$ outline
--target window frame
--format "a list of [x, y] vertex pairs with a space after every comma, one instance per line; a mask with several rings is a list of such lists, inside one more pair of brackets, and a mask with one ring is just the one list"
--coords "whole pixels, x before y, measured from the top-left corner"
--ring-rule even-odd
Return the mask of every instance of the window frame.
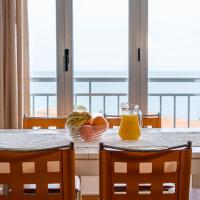
[[[148, 106], [148, 0], [129, 0], [129, 61], [128, 96], [129, 101], [135, 104], [139, 104], [143, 113], [147, 113], [148, 109], [147, 104]], [[65, 115], [73, 110], [74, 99], [73, 88], [73, 0], [57, 0], [57, 42], [57, 98], [58, 116]], [[64, 69], [64, 49], [70, 49], [69, 60], [69, 71], [65, 72]], [[138, 61], [138, 49], [140, 49], [140, 61]]]

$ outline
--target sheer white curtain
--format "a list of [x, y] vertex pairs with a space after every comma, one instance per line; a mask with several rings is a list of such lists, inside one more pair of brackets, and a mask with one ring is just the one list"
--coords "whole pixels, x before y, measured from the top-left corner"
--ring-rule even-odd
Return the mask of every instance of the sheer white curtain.
[[24, 114], [28, 114], [29, 110], [29, 63], [28, 40], [28, 25], [27, 4], [27, 0], [0, 0], [0, 128], [22, 128], [23, 116]]

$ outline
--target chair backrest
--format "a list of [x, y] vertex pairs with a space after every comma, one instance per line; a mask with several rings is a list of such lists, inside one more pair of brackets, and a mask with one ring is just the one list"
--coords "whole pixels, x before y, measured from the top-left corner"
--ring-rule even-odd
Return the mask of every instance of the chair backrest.
[[121, 118], [121, 116], [105, 116], [105, 117], [109, 124], [109, 128], [113, 128], [115, 126], [120, 126]]
[[0, 150], [0, 199], [7, 200], [15, 199], [24, 200], [37, 200], [41, 199], [58, 200], [75, 200], [75, 169], [74, 164], [75, 160], [74, 155], [74, 150], [72, 147], [64, 148], [65, 149], [50, 150], [31, 152], [21, 152]]
[[101, 144], [100, 151], [100, 200], [127, 200], [131, 199], [150, 200], [189, 200], [189, 187], [190, 181], [191, 159], [191, 144], [174, 147], [174, 149], [158, 150], [151, 150], [142, 151], [130, 150], [119, 148]]
[[143, 115], [143, 121], [142, 121], [144, 129], [146, 127], [157, 128], [161, 128], [161, 118], [160, 113], [156, 114], [148, 115]]
[[48, 129], [49, 127], [53, 127], [53, 126], [57, 128], [57, 129], [61, 129], [65, 128], [65, 124], [67, 119], [67, 117], [50, 117], [52, 118], [48, 117], [28, 117], [24, 116], [23, 123], [23, 128], [26, 129], [31, 129], [35, 127], [39, 127], [43, 129]]
[[[142, 124], [144, 129], [146, 127], [157, 128], [161, 128], [161, 118], [160, 113], [156, 114], [148, 115], [143, 115]], [[107, 120], [109, 124], [109, 128], [113, 128], [115, 126], [119, 126], [121, 121], [121, 116], [109, 115], [105, 115], [105, 117]]]

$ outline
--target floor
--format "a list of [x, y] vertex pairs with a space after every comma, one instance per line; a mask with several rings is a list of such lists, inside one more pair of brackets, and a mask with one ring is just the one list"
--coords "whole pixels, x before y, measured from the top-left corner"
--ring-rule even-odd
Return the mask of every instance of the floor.
[[200, 189], [191, 189], [190, 194], [190, 200], [200, 200]]
[[[190, 196], [190, 200], [200, 200], [200, 189], [191, 189]], [[92, 196], [85, 196], [81, 199], [84, 200], [100, 200], [96, 197]]]

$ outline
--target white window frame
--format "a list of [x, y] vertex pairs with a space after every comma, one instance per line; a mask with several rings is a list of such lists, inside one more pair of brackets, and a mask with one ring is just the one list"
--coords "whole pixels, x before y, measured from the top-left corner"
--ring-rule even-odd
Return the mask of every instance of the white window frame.
[[[147, 113], [148, 109], [147, 105], [148, 99], [148, 0], [129, 0], [129, 84], [129, 102], [135, 103], [140, 105], [143, 113]], [[73, 23], [73, 0], [57, 0], [57, 64], [58, 68], [57, 73], [58, 82], [57, 80], [58, 108], [58, 115], [65, 115], [73, 110], [74, 99], [73, 88]], [[64, 71], [64, 49], [66, 48], [70, 50], [69, 61], [69, 71], [67, 72]], [[138, 60], [138, 50], [140, 47], [140, 63]]]
[[[129, 101], [134, 103], [140, 105], [141, 109], [143, 113], [147, 113], [148, 109], [148, 0], [130, 0], [129, 15], [129, 71]], [[138, 61], [138, 49], [140, 49], [140, 61]]]
[[[56, 115], [61, 116], [65, 115], [73, 110], [73, 71], [72, 48], [73, 50], [72, 44], [73, 38], [72, 21], [73, 23], [72, 13], [73, 9], [72, 8], [72, 1], [68, 0], [69, 1], [63, 0], [58, 0], [56, 1], [57, 25], [57, 110], [58, 110]], [[65, 48], [70, 50], [69, 59], [69, 70], [66, 72], [64, 69], [64, 52]]]

